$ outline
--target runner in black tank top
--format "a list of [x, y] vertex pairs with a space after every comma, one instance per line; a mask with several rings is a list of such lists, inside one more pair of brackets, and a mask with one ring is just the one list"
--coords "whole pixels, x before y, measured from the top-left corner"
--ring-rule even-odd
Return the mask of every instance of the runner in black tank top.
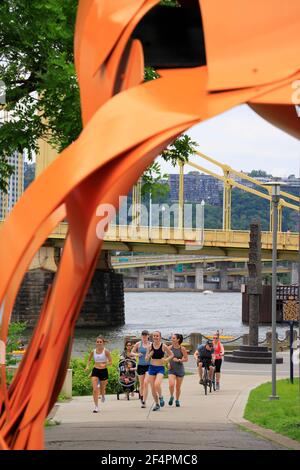
[[[146, 357], [147, 360], [150, 359], [150, 366], [148, 371], [152, 394], [155, 404], [153, 411], [157, 411], [164, 406], [164, 402], [161, 389], [161, 386], [164, 375], [164, 371], [165, 363], [173, 358], [173, 354], [168, 346], [167, 346], [161, 342], [161, 334], [159, 331], [155, 331], [152, 336], [153, 338], [153, 342], [149, 348]], [[165, 355], [169, 356], [165, 359]]]

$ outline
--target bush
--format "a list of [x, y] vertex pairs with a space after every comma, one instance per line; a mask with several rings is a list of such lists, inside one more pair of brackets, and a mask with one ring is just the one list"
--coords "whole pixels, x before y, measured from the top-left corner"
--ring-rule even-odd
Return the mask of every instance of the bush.
[[[92, 395], [92, 388], [90, 375], [93, 367], [93, 365], [91, 364], [88, 371], [85, 371], [88, 359], [89, 354], [87, 354], [82, 358], [75, 358], [71, 359], [70, 363], [70, 367], [73, 371], [72, 395], [75, 396]], [[119, 389], [120, 391], [119, 380], [119, 371], [118, 366], [120, 355], [120, 353], [117, 349], [111, 352], [112, 358], [112, 366], [108, 367], [109, 378], [107, 388], [107, 394], [116, 394]]]
[[8, 366], [17, 364], [18, 360], [12, 355], [13, 351], [18, 350], [23, 341], [22, 333], [23, 333], [27, 326], [27, 322], [14, 322], [9, 325], [8, 338], [6, 346], [6, 365]]

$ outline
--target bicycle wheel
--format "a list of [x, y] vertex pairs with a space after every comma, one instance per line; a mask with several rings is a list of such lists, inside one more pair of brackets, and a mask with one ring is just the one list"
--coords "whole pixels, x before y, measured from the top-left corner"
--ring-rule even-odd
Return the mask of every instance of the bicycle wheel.
[[203, 383], [205, 394], [206, 395], [207, 395], [208, 381], [208, 377], [207, 370], [205, 367], [204, 376]]

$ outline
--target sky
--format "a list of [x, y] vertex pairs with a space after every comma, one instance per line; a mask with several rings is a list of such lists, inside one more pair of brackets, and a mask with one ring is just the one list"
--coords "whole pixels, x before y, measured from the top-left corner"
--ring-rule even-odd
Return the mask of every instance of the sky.
[[[206, 121], [195, 126], [187, 132], [199, 145], [199, 151], [221, 162], [229, 165], [236, 170], [248, 172], [254, 169], [261, 169], [275, 176], [285, 177], [294, 174], [298, 177], [300, 172], [300, 141], [273, 126], [259, 116], [246, 105], [241, 105], [214, 118]], [[177, 173], [179, 169], [173, 167], [159, 158], [163, 173]], [[210, 164], [206, 163], [198, 157], [193, 157], [192, 160], [220, 174], [220, 170]], [[193, 168], [186, 166], [185, 173], [195, 170]]]

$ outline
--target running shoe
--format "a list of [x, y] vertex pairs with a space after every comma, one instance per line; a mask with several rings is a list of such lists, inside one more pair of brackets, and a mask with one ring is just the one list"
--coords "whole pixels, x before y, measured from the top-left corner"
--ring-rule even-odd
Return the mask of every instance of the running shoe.
[[98, 407], [95, 407], [93, 411], [93, 413], [98, 413], [99, 410]]
[[160, 405], [160, 407], [164, 407], [165, 403], [163, 397], [159, 397]]
[[106, 399], [105, 396], [102, 396], [101, 398], [101, 402], [104, 403]]
[[174, 401], [174, 397], [172, 396], [171, 396], [168, 403], [170, 407], [171, 406], [172, 406]]
[[142, 403], [141, 408], [146, 408], [146, 404], [143, 400]]
[[219, 391], [220, 389], [220, 384], [218, 383], [216, 383], [216, 390]]
[[199, 384], [203, 385], [204, 384], [203, 379], [200, 379], [199, 382]]
[[156, 404], [153, 409], [152, 411], [156, 411], [160, 410], [160, 405], [158, 404]]
[[180, 404], [179, 400], [176, 400], [175, 403], [176, 407], [180, 407]]

